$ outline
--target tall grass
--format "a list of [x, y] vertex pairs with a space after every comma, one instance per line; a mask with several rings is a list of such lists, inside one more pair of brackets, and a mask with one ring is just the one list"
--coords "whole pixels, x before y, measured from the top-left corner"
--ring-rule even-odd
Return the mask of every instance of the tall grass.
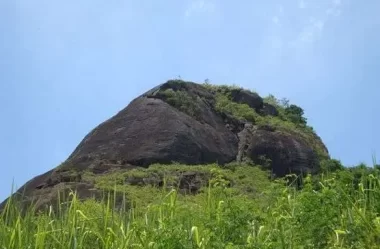
[[102, 202], [93, 200], [79, 201], [75, 192], [71, 193], [68, 205], [62, 203], [59, 208], [51, 208], [37, 214], [32, 206], [23, 214], [11, 198], [0, 215], [0, 249], [24, 248], [42, 249], [93, 248], [111, 249], [128, 248], [380, 248], [380, 181], [379, 174], [363, 174], [358, 182], [347, 176], [348, 170], [342, 170], [325, 175], [316, 182], [310, 175], [303, 179], [304, 186], [299, 190], [290, 183], [284, 184], [284, 180], [279, 180], [265, 189], [254, 198], [240, 189], [229, 187], [216, 177], [198, 195], [182, 195], [174, 188], [170, 189], [162, 188], [154, 199], [145, 207], [141, 203], [133, 204], [125, 194], [121, 205], [116, 203], [115, 192], [107, 194]]

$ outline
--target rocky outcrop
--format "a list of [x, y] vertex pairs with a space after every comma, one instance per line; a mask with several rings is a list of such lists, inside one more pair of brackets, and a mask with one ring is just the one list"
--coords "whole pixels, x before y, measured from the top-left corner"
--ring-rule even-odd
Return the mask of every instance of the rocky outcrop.
[[92, 163], [105, 159], [138, 166], [147, 167], [153, 163], [170, 163], [174, 161], [182, 163], [193, 164], [211, 163], [216, 162], [225, 163], [234, 159], [237, 151], [237, 137], [227, 129], [221, 117], [212, 112], [207, 107], [200, 104], [202, 123], [173, 107], [161, 99], [143, 97], [135, 100], [126, 108], [111, 119], [94, 129], [79, 145], [68, 159], [69, 166], [74, 164], [76, 168], [85, 169]]
[[[202, 186], [204, 186], [209, 182], [210, 176], [203, 172], [191, 171], [187, 172], [179, 172], [171, 177], [175, 179], [170, 183], [166, 183], [168, 187], [173, 187], [180, 190], [181, 193], [191, 194], [195, 194], [199, 192]], [[164, 183], [163, 176], [158, 174], [153, 174], [146, 177], [137, 177], [135, 176], [127, 177], [125, 181], [126, 184], [138, 186], [143, 186], [148, 185], [156, 187], [163, 187]]]
[[[168, 164], [175, 162], [191, 165], [213, 163], [223, 164], [237, 160], [242, 162], [245, 157], [259, 162], [264, 156], [270, 159], [273, 173], [281, 177], [288, 173], [317, 172], [318, 159], [315, 152], [309, 144], [301, 138], [285, 132], [276, 130], [269, 126], [259, 126], [239, 120], [228, 114], [215, 110], [216, 100], [214, 92], [201, 85], [189, 82], [177, 81], [169, 81], [150, 90], [133, 100], [129, 105], [114, 116], [91, 131], [81, 142], [65, 162], [60, 166], [33, 179], [20, 188], [16, 194], [23, 194], [23, 198], [28, 203], [35, 199], [40, 206], [56, 200], [56, 191], [67, 192], [72, 189], [77, 190], [80, 198], [86, 198], [99, 195], [93, 183], [86, 180], [82, 175], [86, 172], [91, 172], [96, 175], [121, 169], [131, 169], [137, 167], [147, 167], [154, 163], [163, 163]], [[230, 92], [231, 101], [248, 105], [259, 113], [263, 112], [269, 115], [276, 115], [276, 111], [271, 107], [263, 104], [262, 98], [255, 93], [239, 89], [235, 89]], [[181, 187], [189, 189], [192, 193], [197, 191], [200, 185], [198, 175], [194, 172], [184, 176], [180, 182]], [[130, 183], [141, 184], [140, 180], [130, 179]], [[153, 179], [144, 179], [155, 184], [161, 184]]]
[[[293, 173], [297, 174], [302, 173], [310, 173], [314, 174], [318, 172], [318, 160], [317, 155], [307, 143], [298, 137], [282, 131], [277, 131], [270, 129], [253, 129], [244, 155], [256, 161], [269, 160], [272, 173], [277, 176], [283, 176], [286, 174]], [[265, 162], [261, 163], [265, 165]]]
[[258, 111], [259, 110], [263, 108], [263, 99], [256, 93], [251, 92], [243, 89], [233, 89], [231, 92], [231, 94], [232, 100], [238, 103], [246, 104], [250, 107]]
[[279, 113], [275, 106], [272, 105], [267, 103], [265, 103], [264, 102], [263, 107], [261, 111], [262, 114], [272, 116], [278, 116], [279, 114]]

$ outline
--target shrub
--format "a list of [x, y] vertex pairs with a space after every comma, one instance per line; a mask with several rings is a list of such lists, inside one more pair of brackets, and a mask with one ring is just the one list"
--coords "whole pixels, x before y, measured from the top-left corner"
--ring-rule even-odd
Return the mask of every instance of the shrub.
[[303, 109], [300, 107], [296, 105], [293, 104], [285, 108], [285, 113], [288, 119], [294, 123], [297, 124], [305, 125], [307, 124], [307, 120], [304, 116], [303, 118], [304, 113]]
[[180, 90], [176, 91], [172, 90], [174, 89], [169, 88], [161, 92], [162, 96], [163, 95], [166, 102], [179, 110], [187, 114], [192, 117], [197, 118], [199, 117], [200, 113], [200, 109], [197, 104], [197, 99], [191, 96], [185, 91]]
[[339, 170], [343, 170], [344, 168], [344, 167], [339, 160], [335, 159], [325, 159], [320, 162], [320, 167], [322, 171], [323, 172], [327, 173], [330, 172], [334, 172]]
[[227, 113], [237, 118], [237, 119], [241, 119], [254, 123], [259, 116], [255, 111], [255, 110], [251, 108], [246, 104], [240, 104], [232, 101], [225, 95], [220, 93], [216, 95], [216, 106], [215, 106], [217, 111]]

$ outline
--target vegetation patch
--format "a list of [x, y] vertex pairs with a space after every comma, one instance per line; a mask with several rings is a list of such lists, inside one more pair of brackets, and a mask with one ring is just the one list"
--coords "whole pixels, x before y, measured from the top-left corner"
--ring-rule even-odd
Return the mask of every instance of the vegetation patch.
[[312, 127], [307, 125], [307, 120], [304, 116], [304, 112], [302, 108], [293, 104], [289, 104], [289, 100], [286, 99], [278, 100], [272, 94], [262, 100], [266, 103], [275, 107], [280, 115], [277, 116], [263, 115], [246, 104], [237, 103], [233, 101], [232, 102], [231, 93], [234, 89], [244, 89], [237, 86], [212, 85], [207, 82], [204, 86], [215, 93], [216, 98], [215, 108], [217, 111], [226, 113], [238, 119], [260, 126], [272, 127], [273, 129], [289, 133], [306, 141], [313, 149], [321, 159], [327, 157], [327, 155], [322, 144]]
[[215, 107], [217, 111], [226, 113], [240, 120], [242, 120], [253, 123], [256, 123], [260, 116], [256, 113], [254, 109], [250, 108], [247, 104], [241, 104], [234, 102], [233, 101], [229, 99], [228, 95], [227, 95], [220, 93], [216, 93], [216, 102]]
[[[118, 176], [114, 174], [104, 175], [97, 185], [115, 189], [125, 196], [123, 204], [116, 206], [112, 198], [113, 191], [105, 191], [103, 203], [93, 200], [79, 201], [74, 192], [70, 197], [70, 203], [57, 210], [48, 210], [37, 215], [31, 209], [22, 215], [11, 198], [5, 209], [0, 212], [0, 248], [102, 248], [106, 249], [129, 248], [285, 248], [379, 248], [380, 238], [380, 168], [376, 166], [371, 168], [363, 165], [351, 168], [340, 167], [338, 161], [327, 162], [322, 175], [304, 177], [302, 189], [295, 188], [289, 178], [270, 181], [266, 172], [248, 165], [231, 164], [223, 168], [213, 165], [200, 166], [180, 165], [155, 165], [150, 169], [136, 169]], [[118, 185], [128, 177], [148, 177], [163, 171], [171, 175], [198, 170], [211, 176], [209, 183], [197, 194], [180, 194], [177, 188], [157, 188], [150, 186]], [[232, 180], [235, 184], [225, 184]]]
[[209, 186], [216, 187], [227, 187], [231, 190], [251, 198], [256, 197], [266, 190], [267, 187], [273, 184], [270, 180], [270, 176], [269, 172], [264, 170], [260, 167], [254, 167], [250, 164], [244, 164], [232, 163], [221, 166], [216, 164], [204, 165], [184, 165], [175, 163], [168, 165], [155, 164], [147, 168], [138, 168], [130, 170], [119, 171], [114, 173], [107, 173], [100, 175], [95, 175], [91, 173], [87, 173], [85, 180], [92, 182], [96, 188], [102, 191], [115, 191], [118, 193], [125, 193], [128, 200], [146, 205], [157, 197], [159, 192], [174, 188], [181, 194], [186, 195], [195, 195], [205, 192]]
[[169, 88], [162, 91], [160, 91], [160, 94], [167, 103], [190, 116], [195, 118], [199, 118], [201, 111], [199, 106], [198, 105], [198, 101], [196, 97], [191, 95], [187, 92], [183, 90], [174, 90], [171, 88]]

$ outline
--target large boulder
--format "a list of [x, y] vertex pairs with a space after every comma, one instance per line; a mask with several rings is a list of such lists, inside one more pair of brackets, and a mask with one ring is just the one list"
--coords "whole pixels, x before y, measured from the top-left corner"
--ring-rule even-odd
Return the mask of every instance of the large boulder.
[[245, 152], [247, 157], [253, 160], [265, 165], [265, 160], [268, 160], [272, 173], [277, 176], [283, 176], [290, 173], [300, 174], [301, 173], [309, 173], [313, 174], [317, 173], [319, 169], [317, 153], [302, 138], [286, 132], [272, 129], [268, 129], [268, 127], [262, 128], [252, 129], [249, 139], [247, 143]]
[[263, 108], [263, 100], [257, 93], [251, 92], [247, 90], [243, 89], [233, 89], [231, 92], [231, 94], [232, 100], [238, 103], [246, 104], [257, 111]]
[[[137, 167], [147, 167], [155, 163], [163, 163], [168, 164], [175, 162], [191, 165], [213, 163], [223, 164], [248, 158], [258, 161], [263, 155], [270, 159], [273, 173], [279, 176], [292, 172], [296, 173], [309, 172], [313, 173], [317, 171], [317, 159], [315, 151], [302, 137], [298, 137], [293, 134], [275, 130], [270, 127], [261, 127], [236, 119], [233, 115], [215, 110], [216, 101], [215, 92], [201, 85], [189, 82], [177, 81], [169, 81], [148, 91], [135, 99], [125, 108], [108, 120], [98, 126], [87, 135], [63, 164], [29, 181], [17, 191], [16, 196], [22, 194], [22, 199], [29, 203], [33, 200], [37, 201], [37, 207], [53, 202], [57, 199], [57, 192], [66, 193], [71, 190], [77, 190], [79, 198], [87, 198], [100, 195], [95, 185], [81, 176], [86, 172], [90, 172], [96, 175], [111, 171], [130, 169]], [[231, 90], [230, 95], [231, 101], [246, 104], [256, 110], [262, 110], [263, 106], [262, 98], [256, 94], [245, 90]], [[276, 114], [274, 109], [267, 114]], [[186, 180], [195, 178], [189, 175]]]
[[191, 164], [214, 163], [214, 162], [225, 163], [235, 159], [237, 148], [237, 138], [231, 131], [227, 129], [221, 117], [212, 112], [204, 105], [200, 115], [204, 118], [203, 123], [173, 107], [161, 99], [141, 97], [132, 101], [128, 107], [109, 120], [99, 126], [87, 135], [68, 159], [68, 165], [75, 165], [76, 168], [85, 169], [89, 166], [105, 159], [118, 164], [128, 164], [145, 167], [153, 163], [168, 163], [175, 162]]

